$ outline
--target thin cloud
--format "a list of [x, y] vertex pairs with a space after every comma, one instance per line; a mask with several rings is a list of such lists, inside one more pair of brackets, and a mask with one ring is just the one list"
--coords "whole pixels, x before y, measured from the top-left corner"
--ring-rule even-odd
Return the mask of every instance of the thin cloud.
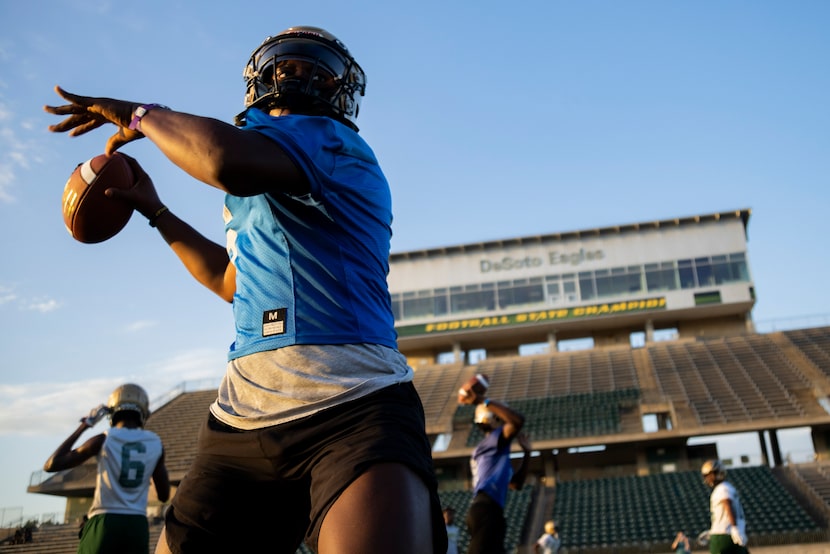
[[0, 436], [45, 436], [69, 433], [76, 423], [94, 407], [106, 401], [109, 395], [117, 386], [129, 382], [138, 383], [146, 389], [151, 401], [151, 409], [157, 409], [161, 398], [169, 399], [172, 391], [193, 390], [217, 387], [224, 370], [225, 351], [219, 349], [213, 350], [204, 349], [182, 353], [172, 358], [149, 366], [139, 374], [127, 375], [116, 375], [111, 377], [65, 382], [34, 382], [10, 385], [0, 383]]
[[50, 383], [36, 382], [17, 385], [0, 385], [0, 435], [35, 435], [68, 432], [77, 421], [96, 405], [100, 404], [117, 384], [115, 379], [63, 383]]
[[0, 286], [0, 305], [6, 304], [14, 302], [18, 300], [18, 296], [10, 289]]
[[39, 297], [25, 298], [18, 294], [13, 286], [0, 284], [0, 307], [5, 305], [14, 306], [23, 311], [33, 311], [41, 313], [50, 313], [62, 307], [63, 303], [56, 299], [44, 296]]
[[62, 305], [62, 303], [53, 299], [38, 299], [27, 302], [23, 305], [23, 309], [43, 313], [49, 313], [59, 309]]
[[15, 176], [14, 172], [11, 167], [7, 165], [0, 159], [0, 202], [8, 203], [12, 203], [14, 199], [10, 192]]
[[38, 156], [34, 141], [26, 138], [16, 131], [15, 126], [27, 133], [34, 130], [34, 126], [29, 120], [18, 122], [13, 112], [6, 103], [0, 100], [0, 153], [0, 202], [11, 203], [15, 201], [15, 197], [13, 193], [17, 180], [17, 170], [27, 170], [34, 164], [41, 163], [42, 159]]
[[146, 320], [139, 320], [134, 322], [133, 322], [126, 326], [126, 331], [130, 333], [139, 332], [146, 329], [158, 326], [158, 321]]

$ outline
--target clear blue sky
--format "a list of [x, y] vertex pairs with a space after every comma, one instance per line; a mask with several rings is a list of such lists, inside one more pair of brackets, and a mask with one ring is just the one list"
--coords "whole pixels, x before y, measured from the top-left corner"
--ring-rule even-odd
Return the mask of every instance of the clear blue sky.
[[[63, 500], [24, 493], [29, 478], [85, 412], [126, 379], [144, 384], [154, 399], [185, 379], [220, 379], [232, 329], [230, 308], [191, 280], [154, 230], [136, 216], [119, 236], [98, 246], [75, 243], [63, 228], [59, 205], [64, 182], [76, 164], [102, 151], [108, 131], [73, 139], [45, 131], [59, 119], [42, 112], [42, 105], [61, 102], [51, 89], [56, 83], [73, 92], [155, 103], [228, 121], [242, 108], [244, 62], [264, 37], [300, 23], [323, 26], [344, 40], [366, 71], [369, 84], [359, 120], [362, 135], [372, 144], [392, 185], [395, 211], [393, 250], [398, 251], [749, 208], [749, 257], [757, 292], [756, 321], [828, 313], [830, 161], [830, 3], [823, 1], [533, 0], [514, 2], [424, 0], [404, 4], [378, 0], [226, 3], [147, 0], [139, 3], [88, 0], [0, 1], [0, 246], [6, 254], [0, 273], [0, 509], [19, 506], [27, 513], [62, 512]], [[144, 164], [170, 208], [212, 238], [222, 243], [221, 194], [189, 179], [146, 142], [124, 148]]]

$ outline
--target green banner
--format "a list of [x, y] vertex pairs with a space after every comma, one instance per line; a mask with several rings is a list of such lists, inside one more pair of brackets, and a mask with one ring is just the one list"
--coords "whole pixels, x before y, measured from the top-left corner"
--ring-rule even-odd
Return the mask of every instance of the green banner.
[[666, 297], [598, 304], [569, 308], [540, 310], [493, 316], [453, 320], [442, 322], [396, 327], [399, 337], [434, 334], [464, 330], [470, 330], [537, 323], [556, 320], [576, 319], [666, 309]]

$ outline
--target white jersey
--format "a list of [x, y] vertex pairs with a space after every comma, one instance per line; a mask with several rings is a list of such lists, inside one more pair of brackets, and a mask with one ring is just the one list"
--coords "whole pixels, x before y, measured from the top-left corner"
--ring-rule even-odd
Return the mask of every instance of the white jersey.
[[728, 528], [730, 525], [723, 502], [725, 500], [731, 501], [733, 511], [737, 527], [740, 529], [742, 535], [746, 535], [745, 530], [746, 524], [745, 515], [736, 489], [728, 481], [724, 481], [713, 488], [710, 498], [710, 505], [711, 523], [710, 534], [729, 534]]
[[561, 542], [557, 534], [556, 536], [546, 533], [537, 540], [537, 544], [542, 550], [543, 554], [557, 554], [561, 546]]
[[106, 513], [146, 515], [150, 480], [163, 451], [161, 439], [154, 432], [139, 428], [112, 427], [105, 432], [106, 438], [98, 457], [98, 471], [93, 502], [88, 517]]

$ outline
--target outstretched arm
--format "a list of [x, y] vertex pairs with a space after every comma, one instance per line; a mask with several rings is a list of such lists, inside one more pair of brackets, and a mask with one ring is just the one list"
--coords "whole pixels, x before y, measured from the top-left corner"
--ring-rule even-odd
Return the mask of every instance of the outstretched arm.
[[236, 274], [235, 267], [230, 261], [226, 249], [222, 246], [209, 240], [194, 229], [187, 223], [168, 211], [163, 214], [158, 220], [156, 226], [165, 240], [193, 277], [199, 282], [227, 302], [232, 302], [236, 287], [235, 278]]
[[515, 490], [521, 489], [523, 487], [526, 480], [529, 468], [532, 448], [526, 433], [518, 433], [518, 441], [521, 446], [523, 451], [523, 455], [520, 466], [514, 473], [509, 484], [509, 488]]
[[218, 120], [159, 107], [149, 110], [141, 119], [138, 127], [130, 129], [140, 103], [107, 98], [80, 96], [55, 86], [55, 91], [70, 104], [59, 106], [44, 106], [45, 112], [68, 117], [48, 129], [54, 132], [69, 132], [70, 136], [79, 136], [109, 123], [117, 126], [117, 132], [109, 138], [105, 151], [110, 154], [127, 143], [147, 137], [176, 165], [199, 181], [236, 196], [249, 196], [277, 190], [293, 194], [301, 194], [308, 191], [309, 185], [306, 177], [282, 148], [262, 134], [243, 130]]
[[523, 415], [503, 403], [498, 401], [490, 400], [487, 405], [488, 409], [501, 419], [505, 423], [502, 427], [502, 436], [500, 441], [512, 441], [520, 432], [524, 424], [525, 419]]
[[43, 466], [45, 471], [50, 472], [55, 472], [75, 467], [99, 453], [106, 437], [103, 433], [93, 437], [88, 440], [79, 447], [73, 450], [72, 447], [84, 431], [91, 427], [82, 421], [77, 428], [55, 451], [49, 458]]
[[679, 532], [678, 532], [671, 546], [671, 549], [674, 550], [676, 549], [683, 539], [683, 535]]

